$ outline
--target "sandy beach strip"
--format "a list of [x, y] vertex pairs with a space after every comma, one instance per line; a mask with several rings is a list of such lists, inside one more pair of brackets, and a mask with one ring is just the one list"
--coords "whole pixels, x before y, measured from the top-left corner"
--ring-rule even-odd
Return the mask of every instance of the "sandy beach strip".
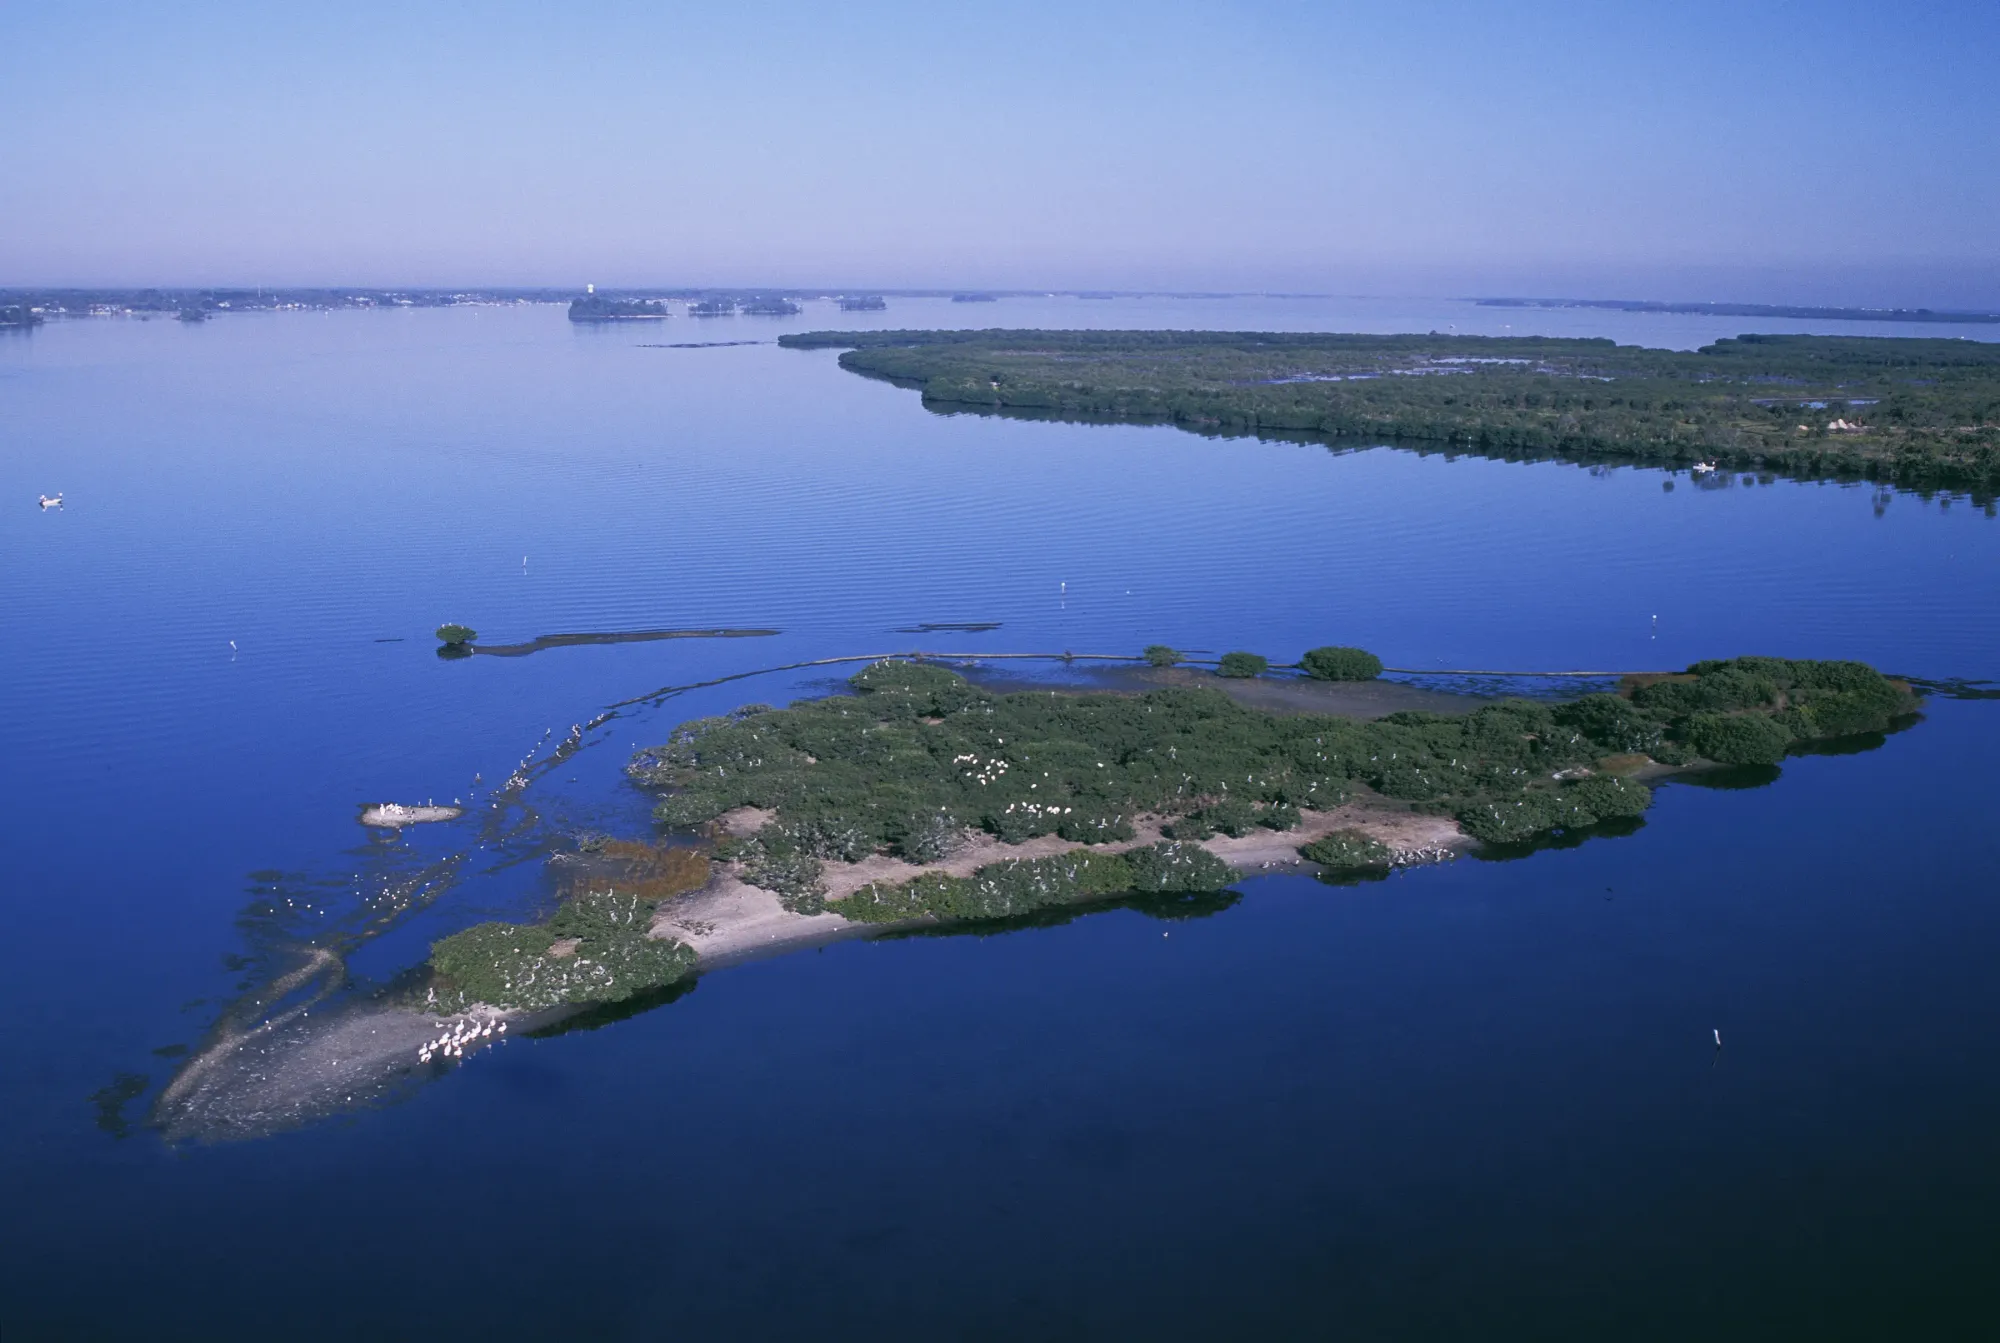
[[[967, 831], [961, 847], [947, 860], [921, 866], [881, 853], [853, 863], [825, 862], [821, 871], [830, 909], [814, 916], [786, 911], [776, 894], [747, 883], [738, 864], [718, 864], [710, 881], [699, 890], [663, 902], [656, 912], [651, 935], [678, 939], [694, 949], [704, 970], [775, 955], [797, 948], [872, 936], [893, 926], [852, 922], [838, 915], [838, 902], [873, 883], [900, 884], [929, 873], [968, 878], [981, 868], [1005, 861], [1048, 858], [1084, 849], [1115, 854], [1159, 842], [1164, 820], [1157, 817], [1140, 817], [1132, 840], [1091, 846], [1050, 835], [1011, 845], [983, 832]], [[1461, 851], [1472, 843], [1451, 818], [1408, 811], [1369, 797], [1326, 811], [1304, 811], [1300, 826], [1290, 831], [1259, 830], [1240, 837], [1218, 835], [1198, 843], [1246, 876], [1264, 872], [1313, 870], [1314, 865], [1298, 856], [1298, 847], [1339, 830], [1357, 830], [1398, 853], [1434, 857]], [[771, 818], [771, 814], [744, 807], [721, 817], [718, 827], [731, 835], [748, 836]]]

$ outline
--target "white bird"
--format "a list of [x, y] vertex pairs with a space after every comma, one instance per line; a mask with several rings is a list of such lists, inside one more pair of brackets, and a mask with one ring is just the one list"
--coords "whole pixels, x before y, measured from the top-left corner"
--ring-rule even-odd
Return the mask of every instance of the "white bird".
[[236, 642], [233, 639], [229, 641], [229, 645], [233, 653], [238, 651]]
[[1722, 1043], [1719, 1030], [1718, 1028], [1713, 1031], [1715, 1045], [1718, 1049], [1722, 1047]]

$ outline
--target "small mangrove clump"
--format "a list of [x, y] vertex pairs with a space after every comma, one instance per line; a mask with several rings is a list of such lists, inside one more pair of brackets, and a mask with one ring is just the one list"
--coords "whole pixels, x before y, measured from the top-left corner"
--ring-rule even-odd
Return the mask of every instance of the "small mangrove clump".
[[450, 648], [460, 648], [478, 639], [477, 631], [470, 627], [459, 623], [446, 623], [439, 626], [434, 633], [443, 646]]
[[1908, 686], [1888, 679], [1863, 663], [1848, 661], [1803, 661], [1766, 657], [1700, 661], [1678, 676], [1632, 678], [1631, 702], [1649, 714], [1675, 723], [1677, 735], [1695, 755], [1724, 764], [1777, 764], [1795, 744], [1882, 731], [1916, 706]]
[[508, 1009], [538, 1010], [570, 1004], [617, 1001], [676, 982], [695, 970], [695, 952], [680, 941], [648, 937], [654, 904], [639, 897], [601, 891], [568, 900], [548, 922], [523, 926], [489, 921], [434, 943], [430, 963], [435, 976], [433, 1009], [449, 1013], [479, 1004]]
[[1163, 668], [1175, 666], [1183, 660], [1183, 654], [1173, 647], [1161, 644], [1152, 644], [1143, 649], [1143, 655], [1148, 664], [1154, 667]]
[[1248, 679], [1262, 675], [1269, 667], [1268, 659], [1260, 655], [1241, 651], [1225, 653], [1220, 660], [1217, 675], [1228, 678]]
[[482, 923], [440, 940], [431, 947], [432, 1011], [456, 1012], [477, 1004], [508, 1009], [538, 1010], [573, 1004], [615, 1002], [669, 985], [695, 972], [697, 954], [682, 942], [648, 936], [654, 910], [661, 900], [702, 885], [708, 875], [708, 860], [692, 850], [590, 838], [579, 849], [596, 860], [572, 881], [573, 891], [546, 922], [532, 924]]
[[1326, 646], [1310, 650], [1301, 657], [1300, 666], [1311, 678], [1332, 681], [1358, 681], [1375, 679], [1380, 676], [1384, 666], [1378, 656], [1360, 648], [1339, 646]]
[[1393, 865], [1394, 853], [1388, 846], [1359, 830], [1343, 828], [1299, 848], [1300, 856], [1334, 870], [1387, 869]]

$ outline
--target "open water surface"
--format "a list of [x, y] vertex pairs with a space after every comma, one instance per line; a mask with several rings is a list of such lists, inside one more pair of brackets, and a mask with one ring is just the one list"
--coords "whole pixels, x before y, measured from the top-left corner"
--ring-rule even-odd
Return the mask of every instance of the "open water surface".
[[[1992, 778], [2000, 705], [1947, 698], [1874, 751], [1797, 759], [1762, 789], [1665, 788], [1640, 832], [1506, 864], [1469, 860], [1355, 888], [1269, 876], [1212, 917], [1170, 922], [1125, 909], [1003, 935], [853, 943], [715, 973], [680, 1000], [597, 1030], [526, 1040], [265, 1138], [168, 1142], [144, 1124], [152, 1098], [229, 1002], [471, 840], [471, 822], [384, 842], [356, 824], [363, 802], [467, 799], [616, 700], [778, 664], [853, 653], [1253, 648], [1284, 660], [1319, 642], [1361, 643], [1403, 667], [1645, 669], [1746, 652], [1857, 658], [1926, 678], [2000, 679], [2000, 523], [1974, 503], [1848, 486], [1533, 464], [926, 412], [915, 394], [839, 372], [831, 352], [653, 346], [864, 324], [1536, 331], [1689, 346], [1746, 328], [1744, 320], [1373, 301], [1043, 299], [972, 305], [893, 300], [890, 312], [574, 328], [551, 306], [64, 323], [0, 340], [0, 797], [6, 840], [0, 988], [0, 1329], [13, 1339], [281, 1337], [1277, 1336], [1586, 1338], [1983, 1336], [1994, 1317], [2000, 1018]], [[682, 719], [832, 687], [839, 669], [734, 682], [623, 711], [529, 789], [533, 823], [493, 842], [349, 962], [362, 985], [412, 966], [441, 932], [545, 902], [547, 842], [584, 829], [644, 835], [645, 807], [618, 767]], [[761, 628], [771, 636], [633, 642], [442, 662], [428, 631], [448, 619], [507, 645], [565, 633]]]

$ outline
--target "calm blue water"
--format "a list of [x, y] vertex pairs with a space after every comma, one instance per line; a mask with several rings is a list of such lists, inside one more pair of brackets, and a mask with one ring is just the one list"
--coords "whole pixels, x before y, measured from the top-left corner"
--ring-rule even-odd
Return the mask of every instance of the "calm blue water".
[[[1738, 331], [1742, 321], [1346, 300], [1048, 300], [842, 313], [578, 331], [553, 307], [59, 324], [0, 342], [0, 792], [8, 823], [0, 1050], [0, 1325], [14, 1338], [848, 1336], [1772, 1337], [1978, 1334], [1992, 1311], [1997, 928], [1992, 778], [2000, 705], [1947, 699], [1876, 752], [1798, 760], [1758, 791], [1668, 788], [1639, 834], [1508, 864], [1466, 862], [1356, 889], [1267, 877], [1214, 918], [1168, 924], [1126, 910], [1004, 936], [849, 944], [713, 974], [686, 998], [612, 1027], [501, 1048], [406, 1096], [254, 1142], [165, 1144], [141, 1125], [150, 1098], [231, 997], [278, 965], [267, 950], [353, 918], [358, 901], [468, 843], [460, 826], [385, 845], [355, 823], [362, 802], [458, 797], [618, 699], [784, 662], [901, 649], [1126, 651], [1150, 641], [1271, 653], [1353, 641], [1404, 667], [1648, 668], [1743, 652], [1857, 657], [1923, 677], [2000, 678], [2000, 523], [1967, 503], [1787, 481], [1705, 488], [1654, 471], [1527, 465], [925, 412], [914, 394], [840, 373], [830, 352], [644, 346], [853, 325], [1138, 326], [1575, 332], [1686, 346]], [[478, 855], [438, 901], [353, 956], [358, 979], [389, 977], [450, 928], [545, 900], [544, 843], [583, 827], [643, 834], [645, 803], [618, 782], [625, 754], [691, 716], [823, 691], [828, 677], [795, 672], [686, 694], [612, 720], [530, 791], [534, 824]], [[571, 631], [762, 626], [773, 638], [633, 644], [441, 663], [427, 631], [451, 618], [500, 643]], [[90, 1098], [124, 1074], [147, 1082], [115, 1138]], [[986, 634], [904, 633], [922, 622], [991, 622]], [[275, 889], [303, 913], [245, 919]]]

